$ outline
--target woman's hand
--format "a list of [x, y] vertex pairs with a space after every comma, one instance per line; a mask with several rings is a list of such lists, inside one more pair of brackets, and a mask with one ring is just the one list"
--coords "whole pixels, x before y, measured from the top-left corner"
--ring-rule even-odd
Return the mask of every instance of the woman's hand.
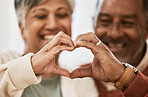
[[71, 73], [71, 78], [75, 78], [88, 77], [93, 77], [93, 78], [101, 81], [105, 81], [114, 82], [118, 80], [122, 74], [124, 70], [124, 66], [122, 66], [120, 62], [117, 60], [109, 49], [105, 44], [101, 42], [101, 44], [100, 45], [96, 45], [100, 40], [94, 35], [96, 34], [94, 34], [90, 32], [90, 33], [79, 35], [74, 42], [74, 44], [76, 48], [79, 47], [85, 47], [91, 50], [94, 55], [94, 60], [92, 64], [88, 67], [88, 66], [85, 68], [79, 68], [75, 70]]
[[67, 35], [63, 32], [59, 32], [50, 42], [37, 53], [32, 57], [32, 63], [33, 69], [36, 75], [43, 75], [56, 74], [64, 76], [70, 77], [70, 75], [69, 71], [58, 66], [57, 65], [55, 59], [56, 61], [56, 58], [60, 52], [64, 50], [71, 51], [75, 49], [74, 46], [73, 42], [70, 37], [70, 36]]

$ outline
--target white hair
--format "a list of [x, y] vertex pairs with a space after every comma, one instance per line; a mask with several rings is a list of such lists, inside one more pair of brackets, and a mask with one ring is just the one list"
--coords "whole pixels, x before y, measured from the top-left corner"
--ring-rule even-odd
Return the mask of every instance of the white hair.
[[[14, 5], [15, 3], [16, 16], [17, 14], [18, 22], [20, 23], [24, 23], [25, 17], [28, 11], [35, 6], [44, 2], [48, 0], [15, 0]], [[72, 13], [74, 9], [74, 0], [67, 0], [70, 6]]]

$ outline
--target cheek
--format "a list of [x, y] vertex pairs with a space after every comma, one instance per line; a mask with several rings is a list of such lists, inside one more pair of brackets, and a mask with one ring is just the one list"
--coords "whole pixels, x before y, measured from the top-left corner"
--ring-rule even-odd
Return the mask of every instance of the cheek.
[[127, 36], [128, 36], [131, 41], [136, 42], [141, 42], [139, 41], [143, 40], [143, 38], [142, 31], [139, 29], [128, 29], [124, 30], [124, 31]]
[[28, 48], [29, 49], [34, 49], [32, 50], [38, 49], [36, 50], [40, 49], [41, 43], [40, 42], [39, 33], [42, 27], [42, 23], [40, 23], [31, 21], [27, 23], [26, 21], [26, 35], [27, 33], [26, 40], [26, 45]]
[[28, 22], [27, 27], [26, 25], [26, 29], [28, 30], [29, 37], [30, 36], [33, 38], [37, 38], [37, 37], [39, 33], [42, 28], [43, 24], [42, 23], [31, 21], [33, 22]]
[[96, 36], [100, 38], [107, 33], [107, 28], [105, 29], [106, 28], [101, 28], [99, 27], [95, 29], [95, 32]]
[[71, 19], [66, 19], [68, 20], [64, 20], [60, 22], [60, 23], [66, 32], [65, 33], [70, 36], [71, 36]]

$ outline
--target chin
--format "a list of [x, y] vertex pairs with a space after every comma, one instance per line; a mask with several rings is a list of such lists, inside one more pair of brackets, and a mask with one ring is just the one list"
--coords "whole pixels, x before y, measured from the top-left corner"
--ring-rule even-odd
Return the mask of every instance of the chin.
[[117, 56], [117, 59], [121, 62], [131, 63], [131, 61], [132, 59], [126, 56]]

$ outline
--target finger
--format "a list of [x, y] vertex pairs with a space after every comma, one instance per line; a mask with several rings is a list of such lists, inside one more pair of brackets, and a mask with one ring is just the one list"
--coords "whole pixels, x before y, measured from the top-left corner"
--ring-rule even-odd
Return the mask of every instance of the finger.
[[64, 45], [74, 46], [73, 43], [72, 39], [70, 39], [72, 38], [63, 32], [61, 30], [55, 38], [55, 40], [59, 40], [55, 42], [58, 42], [58, 44], [61, 43], [66, 44]]
[[73, 51], [75, 48], [64, 45], [57, 45], [57, 46], [51, 49], [51, 52], [54, 54], [60, 53], [60, 52], [65, 50], [69, 51]]
[[62, 32], [59, 32], [49, 43], [42, 48], [43, 49], [47, 48], [50, 49], [56, 45], [57, 45], [58, 41], [58, 39], [62, 34]]
[[88, 33], [79, 35], [75, 40], [74, 43], [77, 41], [86, 41], [91, 42], [96, 44], [99, 40], [95, 34], [91, 32]]
[[85, 47], [91, 50], [94, 55], [101, 55], [101, 54], [106, 52], [110, 52], [109, 48], [104, 44], [101, 42], [100, 45], [97, 45], [93, 43], [85, 41], [78, 41], [75, 43], [75, 47]]
[[90, 67], [91, 64], [84, 64], [79, 66], [82, 68], [85, 67], [83, 68], [87, 67]]
[[74, 47], [73, 41], [70, 39], [64, 38], [64, 37], [60, 39], [59, 40], [58, 45], [66, 45], [72, 47]]
[[72, 79], [75, 78], [80, 78], [87, 77], [91, 77], [92, 75], [90, 66], [89, 68], [80, 68], [76, 69], [73, 71], [72, 72], [70, 76]]
[[76, 42], [79, 38], [83, 36], [83, 34], [80, 35], [79, 35], [75, 38], [74, 42]]
[[85, 47], [92, 50], [97, 48], [99, 47], [95, 44], [90, 42], [84, 41], [78, 41], [75, 43], [75, 47]]
[[[76, 37], [74, 41], [75, 42], [82, 39], [79, 38], [84, 37], [85, 37], [89, 34], [87, 33], [83, 34], [81, 34]], [[93, 32], [88, 32], [91, 33]]]
[[56, 74], [63, 76], [70, 77], [70, 72], [67, 70], [57, 66], [53, 72], [51, 73]]
[[48, 62], [50, 61], [57, 56], [60, 52], [65, 50], [69, 51], [73, 51], [75, 49], [73, 48], [68, 46], [64, 46], [58, 45], [57, 46], [53, 48], [49, 51], [47, 51], [42, 54], [43, 56], [43, 57], [42, 61], [47, 63]]
[[64, 45], [69, 46], [73, 48], [75, 48], [72, 40], [70, 39], [72, 38], [66, 38], [63, 36], [59, 36], [57, 37], [50, 42], [43, 48], [45, 50], [43, 51], [48, 51], [52, 48], [58, 45]]
[[48, 52], [46, 54], [46, 58], [51, 59], [55, 57], [57, 55], [62, 51], [66, 50], [69, 51], [73, 51], [75, 48], [63, 45], [64, 46], [58, 45], [57, 46], [53, 48]]
[[62, 35], [66, 38], [71, 40], [71, 37], [63, 32], [61, 31], [59, 32], [64, 34]]

